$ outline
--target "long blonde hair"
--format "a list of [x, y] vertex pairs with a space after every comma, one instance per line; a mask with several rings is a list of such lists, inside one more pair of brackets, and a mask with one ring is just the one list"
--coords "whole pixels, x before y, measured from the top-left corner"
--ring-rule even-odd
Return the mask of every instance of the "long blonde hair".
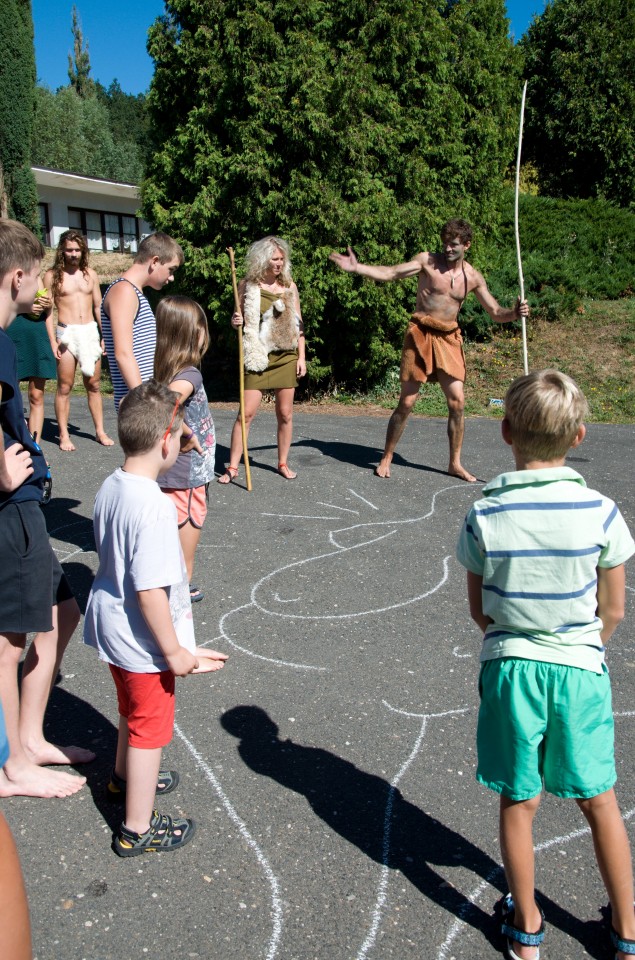
[[[189, 366], [199, 367], [202, 359], [209, 346], [209, 331], [205, 312], [197, 302], [187, 297], [175, 295], [166, 297], [160, 301], [156, 310], [157, 337], [154, 361], [154, 375], [158, 381], [167, 385], [171, 383], [182, 370]], [[201, 331], [204, 335], [201, 345]]]
[[257, 283], [262, 281], [269, 267], [271, 259], [278, 249], [284, 256], [284, 262], [282, 271], [277, 281], [284, 286], [290, 286], [292, 282], [290, 252], [289, 244], [280, 238], [270, 235], [252, 244], [247, 251], [245, 258], [245, 279], [250, 282]]

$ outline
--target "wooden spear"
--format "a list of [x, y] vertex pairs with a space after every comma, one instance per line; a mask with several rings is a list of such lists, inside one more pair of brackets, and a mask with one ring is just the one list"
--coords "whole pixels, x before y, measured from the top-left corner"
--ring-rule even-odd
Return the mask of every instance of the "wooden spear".
[[[520, 113], [517, 155], [515, 189], [515, 233], [521, 302], [525, 300], [524, 289], [524, 281], [521, 254], [519, 232], [519, 192], [521, 157], [524, 115], [527, 86], [527, 81], [525, 81], [523, 89]], [[528, 372], [528, 361], [526, 327], [526, 321], [524, 316], [521, 316], [522, 330], [523, 358], [523, 365], [525, 376]]]
[[[240, 418], [247, 491], [251, 492], [252, 488], [248, 450], [244, 408], [244, 372], [243, 349], [243, 328], [242, 325], [237, 328], [238, 335], [239, 375]], [[240, 312], [241, 310], [238, 292], [233, 248], [228, 246], [227, 250], [230, 260], [235, 311]]]

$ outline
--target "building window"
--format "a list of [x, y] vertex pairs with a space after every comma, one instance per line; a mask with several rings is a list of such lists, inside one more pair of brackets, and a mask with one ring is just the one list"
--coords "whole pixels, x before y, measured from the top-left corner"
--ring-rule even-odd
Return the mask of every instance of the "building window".
[[38, 213], [39, 221], [43, 242], [46, 246], [50, 246], [50, 225], [48, 204], [44, 203], [38, 203]]
[[138, 248], [139, 239], [139, 218], [127, 215], [68, 207], [69, 227], [80, 231], [86, 238], [89, 249], [94, 251], [136, 253]]

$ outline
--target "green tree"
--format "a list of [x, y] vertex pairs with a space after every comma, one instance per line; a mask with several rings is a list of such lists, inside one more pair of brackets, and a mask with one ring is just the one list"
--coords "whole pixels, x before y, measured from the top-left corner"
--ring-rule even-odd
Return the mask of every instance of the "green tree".
[[542, 15], [534, 20], [520, 45], [525, 58], [525, 73], [529, 82], [524, 155], [538, 167], [542, 192], [559, 197], [604, 197], [626, 207], [635, 202], [635, 10], [633, 0], [551, 0]]
[[133, 183], [139, 183], [143, 172], [143, 164], [136, 144], [116, 143], [110, 130], [108, 109], [94, 96], [83, 100], [72, 86], [62, 87], [55, 93], [44, 87], [38, 86], [36, 92], [36, 121], [38, 133], [33, 146], [33, 164], [85, 175]]
[[115, 143], [127, 147], [130, 143], [134, 144], [144, 163], [148, 160], [152, 146], [151, 133], [146, 105], [146, 98], [144, 94], [132, 95], [124, 92], [118, 80], [114, 78], [107, 90], [100, 82], [96, 83], [96, 93], [98, 98], [106, 107], [108, 111], [110, 129]]
[[0, 20], [2, 27], [0, 34], [0, 135], [0, 216], [16, 218], [32, 229], [38, 230], [36, 185], [30, 168], [30, 160], [34, 118], [35, 65], [33, 41], [33, 28], [30, 0], [0, 0]]
[[94, 95], [95, 91], [95, 84], [90, 76], [91, 68], [88, 43], [84, 44], [84, 40], [77, 8], [73, 5], [72, 12], [72, 25], [71, 30], [73, 38], [73, 53], [68, 55], [68, 75], [70, 84], [81, 98], [85, 99]]
[[439, 226], [450, 215], [461, 213], [491, 228], [496, 222], [496, 197], [512, 153], [514, 133], [507, 135], [510, 102], [517, 98], [518, 78], [502, 0], [402, 1], [397, 12], [393, 0], [167, 0], [167, 12], [149, 31], [149, 50], [157, 66], [148, 99], [156, 145], [142, 190], [146, 214], [156, 226], [180, 238], [187, 248], [184, 285], [217, 315], [224, 331], [230, 304], [225, 248], [230, 243], [241, 253], [249, 242], [268, 233], [280, 233], [292, 241], [309, 339], [312, 377], [368, 381], [396, 361], [407, 311], [412, 308], [414, 284], [376, 285], [345, 276], [327, 263], [327, 252], [350, 242], [364, 260], [395, 263], [436, 242]]

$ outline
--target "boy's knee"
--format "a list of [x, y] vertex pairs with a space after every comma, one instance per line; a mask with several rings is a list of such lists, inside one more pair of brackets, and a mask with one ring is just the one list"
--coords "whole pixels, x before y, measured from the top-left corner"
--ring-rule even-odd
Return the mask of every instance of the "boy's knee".
[[577, 798], [576, 802], [584, 815], [588, 819], [593, 819], [595, 816], [600, 815], [617, 806], [617, 802], [613, 788], [612, 788], [593, 797], [584, 799]]

